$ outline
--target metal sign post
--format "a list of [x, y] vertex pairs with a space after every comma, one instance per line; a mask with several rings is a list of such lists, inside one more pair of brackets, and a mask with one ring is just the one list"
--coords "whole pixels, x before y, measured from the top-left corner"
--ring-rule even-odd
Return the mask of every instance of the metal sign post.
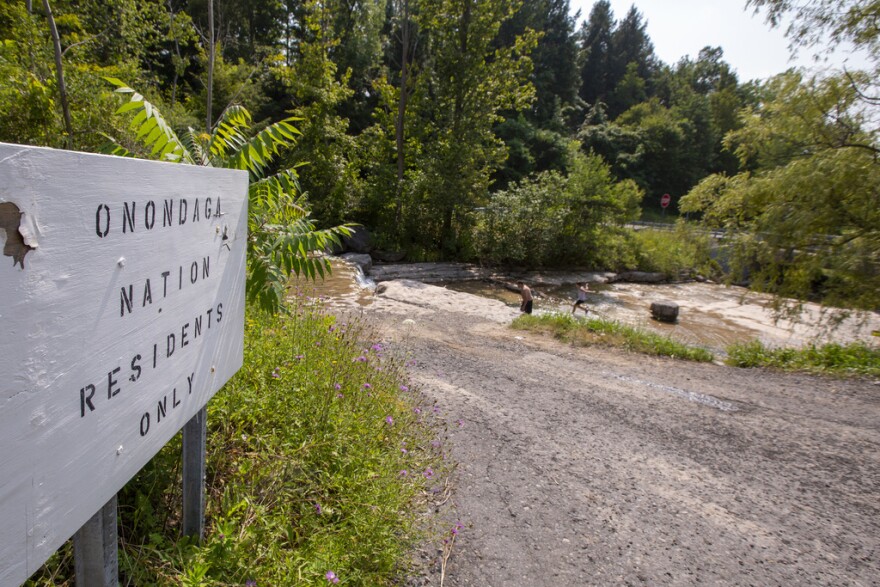
[[662, 216], [666, 217], [665, 216], [665, 211], [666, 209], [669, 205], [671, 201], [671, 197], [670, 194], [666, 193], [661, 198], [660, 205], [661, 203], [662, 212]]

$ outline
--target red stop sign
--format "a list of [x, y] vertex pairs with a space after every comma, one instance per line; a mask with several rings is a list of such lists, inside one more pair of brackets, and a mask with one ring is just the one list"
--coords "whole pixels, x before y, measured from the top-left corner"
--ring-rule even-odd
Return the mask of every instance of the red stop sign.
[[661, 202], [660, 203], [662, 208], [665, 208], [669, 206], [671, 200], [671, 196], [667, 193], [668, 194], [664, 194], [661, 198]]

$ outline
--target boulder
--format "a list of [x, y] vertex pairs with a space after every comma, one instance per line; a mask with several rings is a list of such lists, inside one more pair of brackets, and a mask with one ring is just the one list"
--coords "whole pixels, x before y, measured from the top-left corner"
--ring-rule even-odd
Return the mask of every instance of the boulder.
[[653, 318], [660, 321], [672, 323], [676, 322], [679, 314], [679, 306], [677, 303], [668, 301], [658, 301], [656, 302], [652, 302], [650, 309]]
[[340, 256], [340, 258], [359, 266], [365, 275], [369, 275], [372, 268], [372, 259], [370, 255], [366, 254], [351, 253], [347, 253]]
[[351, 235], [343, 237], [342, 241], [347, 251], [362, 254], [368, 254], [372, 249], [372, 237], [369, 231], [364, 226], [356, 226], [352, 231]]

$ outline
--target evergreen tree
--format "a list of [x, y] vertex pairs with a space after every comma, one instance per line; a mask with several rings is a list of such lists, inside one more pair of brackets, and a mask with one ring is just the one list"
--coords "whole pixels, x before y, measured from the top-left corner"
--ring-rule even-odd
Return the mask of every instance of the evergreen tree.
[[551, 128], [559, 132], [564, 132], [563, 113], [575, 105], [578, 94], [579, 80], [577, 61], [577, 43], [575, 35], [575, 19], [570, 13], [570, 0], [525, 0], [520, 10], [502, 25], [497, 44], [507, 47], [528, 30], [540, 33], [537, 44], [531, 56], [534, 66], [531, 80], [535, 88], [535, 100], [530, 110], [526, 114], [529, 120], [541, 128]]
[[583, 101], [592, 106], [600, 102], [605, 102], [612, 88], [611, 81], [611, 63], [612, 37], [614, 26], [613, 12], [609, 0], [599, 0], [593, 5], [588, 19], [582, 26], [580, 33], [580, 86], [579, 95]]
[[647, 24], [636, 7], [632, 6], [623, 19], [617, 23], [611, 38], [611, 52], [608, 60], [607, 101], [610, 115], [614, 117], [643, 100], [647, 93], [647, 86], [652, 78], [655, 69], [653, 47], [646, 31]]

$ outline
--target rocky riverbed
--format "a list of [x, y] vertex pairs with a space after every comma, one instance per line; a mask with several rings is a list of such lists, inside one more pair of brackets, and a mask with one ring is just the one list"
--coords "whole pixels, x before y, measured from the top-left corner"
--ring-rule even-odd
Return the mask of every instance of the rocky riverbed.
[[[529, 283], [537, 297], [535, 305], [537, 312], [570, 311], [577, 282], [586, 281], [591, 284], [587, 304], [593, 315], [652, 330], [686, 343], [703, 346], [721, 355], [728, 345], [757, 339], [770, 346], [801, 346], [811, 343], [862, 341], [871, 344], [880, 344], [880, 337], [871, 336], [871, 332], [880, 329], [880, 317], [876, 314], [849, 316], [811, 304], [804, 304], [802, 313], [795, 319], [783, 319], [773, 311], [772, 297], [751, 292], [744, 288], [707, 282], [655, 283], [652, 274], [619, 275], [607, 272], [581, 272], [565, 271], [543, 272], [510, 271], [501, 273], [493, 269], [459, 263], [417, 263], [367, 266], [368, 276], [376, 284], [405, 280], [436, 285], [450, 291], [469, 293], [473, 297], [458, 297], [456, 303], [470, 312], [492, 312], [493, 307], [483, 304], [482, 299], [498, 300], [514, 310], [520, 301], [512, 285], [519, 279]], [[363, 306], [380, 299], [374, 288], [363, 283], [357, 285], [352, 264], [338, 264], [335, 275], [327, 287], [340, 304], [356, 299]], [[673, 325], [651, 320], [650, 305], [659, 301], [673, 302], [680, 307], [678, 319]], [[411, 290], [413, 304], [423, 295], [441, 297], [448, 294], [428, 290]]]

